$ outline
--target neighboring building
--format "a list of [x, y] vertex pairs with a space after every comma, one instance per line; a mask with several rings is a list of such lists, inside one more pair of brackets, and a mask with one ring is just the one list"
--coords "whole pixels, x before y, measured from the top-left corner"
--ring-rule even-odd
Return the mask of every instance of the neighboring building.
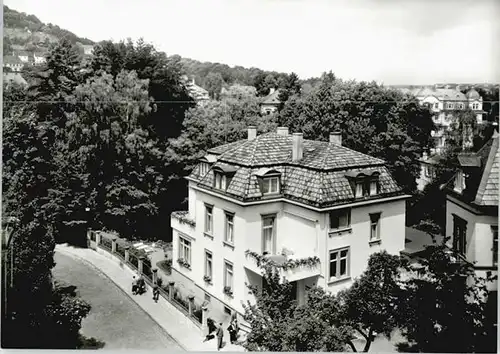
[[21, 74], [17, 72], [7, 73], [4, 72], [3, 75], [3, 79], [4, 83], [15, 83], [23, 86], [27, 86], [28, 85], [27, 81], [23, 78]]
[[203, 88], [195, 84], [195, 79], [189, 80], [187, 76], [183, 76], [183, 81], [190, 96], [196, 101], [205, 101], [210, 99], [210, 97], [208, 91]]
[[10, 69], [11, 71], [16, 72], [20, 72], [22, 69], [24, 65], [22, 61], [16, 56], [5, 56], [3, 59], [3, 66]]
[[436, 177], [439, 166], [441, 159], [440, 155], [434, 155], [429, 157], [427, 153], [424, 152], [423, 157], [419, 160], [421, 165], [420, 175], [416, 182], [418, 190], [423, 191], [426, 185], [432, 182]]
[[24, 52], [24, 51], [16, 54], [18, 58], [19, 58], [22, 63], [29, 63], [29, 60], [30, 56], [28, 52]]
[[173, 256], [172, 275], [181, 290], [209, 303], [210, 317], [218, 319], [235, 312], [241, 316], [243, 309], [242, 304], [254, 300], [246, 285], [262, 286], [261, 271], [252, 257], [246, 257], [247, 250], [266, 257], [290, 261], [317, 257], [320, 263], [316, 266], [291, 269], [282, 273], [296, 289], [296, 297], [301, 304], [305, 301], [305, 291], [312, 286], [318, 285], [334, 293], [351, 285], [353, 280], [365, 271], [370, 254], [383, 250], [397, 255], [405, 248], [405, 214], [406, 196], [391, 176], [383, 161], [342, 146], [340, 133], [331, 133], [330, 142], [304, 140], [301, 133], [289, 135], [288, 128], [278, 128], [277, 132], [258, 136], [256, 127], [249, 127], [247, 139], [213, 148], [201, 160], [188, 177], [188, 211], [173, 213], [171, 219], [173, 234]]
[[84, 55], [91, 55], [93, 54], [93, 50], [94, 46], [92, 45], [82, 45], [84, 51]]
[[437, 128], [432, 134], [435, 144], [435, 148], [431, 154], [441, 153], [445, 147], [447, 133], [453, 120], [452, 118], [456, 111], [466, 109], [468, 106], [475, 114], [478, 125], [483, 122], [483, 116], [486, 112], [483, 111], [483, 99], [475, 89], [471, 89], [465, 95], [457, 89], [450, 88], [450, 85], [447, 85], [443, 88], [436, 86], [434, 87], [427, 87], [410, 89], [406, 88], [401, 89], [402, 92], [415, 95], [419, 102], [423, 105], [428, 105], [431, 111], [434, 115], [433, 120]]
[[[484, 277], [488, 274], [496, 275], [498, 268], [498, 209], [499, 187], [499, 150], [498, 134], [496, 131], [491, 140], [481, 149], [476, 153], [460, 154], [459, 159], [461, 167], [454, 177], [454, 179], [444, 186], [447, 195], [446, 206], [446, 236], [451, 236], [451, 246], [461, 254], [468, 261], [474, 264], [478, 276]], [[496, 297], [497, 281], [489, 284], [489, 289], [494, 291]]]
[[261, 114], [265, 115], [269, 115], [274, 113], [277, 112], [281, 102], [279, 99], [279, 90], [277, 90], [271, 87], [269, 95], [265, 97], [261, 103]]
[[46, 62], [46, 58], [44, 53], [35, 53], [33, 54], [34, 64], [37, 65], [41, 65], [45, 63]]

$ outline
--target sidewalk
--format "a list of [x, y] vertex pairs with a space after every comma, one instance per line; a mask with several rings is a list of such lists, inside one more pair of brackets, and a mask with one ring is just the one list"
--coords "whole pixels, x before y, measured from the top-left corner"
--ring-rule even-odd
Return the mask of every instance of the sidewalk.
[[[160, 296], [158, 303], [155, 303], [152, 298], [152, 289], [148, 285], [148, 290], [146, 294], [139, 296], [132, 296], [131, 289], [132, 277], [137, 274], [126, 266], [121, 266], [118, 262], [113, 260], [90, 249], [75, 248], [67, 245], [56, 245], [56, 252], [79, 259], [98, 269], [102, 273], [108, 277], [129, 296], [183, 348], [188, 351], [217, 351], [217, 343], [215, 339], [211, 340], [207, 342], [203, 342], [206, 334], [189, 319], [185, 316], [171, 304]], [[229, 335], [225, 327], [224, 339], [225, 345], [220, 351], [245, 351], [241, 346], [234, 345], [229, 343]]]

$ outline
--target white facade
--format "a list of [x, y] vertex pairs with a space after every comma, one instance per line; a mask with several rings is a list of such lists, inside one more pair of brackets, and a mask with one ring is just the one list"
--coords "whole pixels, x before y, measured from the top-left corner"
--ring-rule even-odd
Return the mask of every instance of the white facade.
[[46, 62], [46, 58], [42, 55], [39, 56], [39, 55], [34, 54], [34, 64], [36, 65], [40, 65]]
[[[218, 300], [231, 309], [243, 313], [242, 303], [254, 300], [245, 283], [261, 286], [261, 272], [253, 259], [244, 255], [247, 250], [260, 254], [263, 253], [264, 216], [275, 216], [273, 232], [272, 253], [279, 254], [285, 249], [294, 253], [289, 258], [300, 259], [317, 256], [320, 260], [320, 266], [316, 268], [298, 268], [284, 273], [288, 280], [296, 283], [298, 301], [303, 302], [306, 288], [313, 285], [318, 285], [332, 292], [336, 292], [351, 285], [353, 280], [365, 270], [370, 254], [383, 250], [396, 255], [405, 248], [405, 197], [389, 198], [377, 201], [352, 204], [345, 207], [351, 207], [350, 222], [342, 222], [342, 228], [334, 230], [330, 229], [330, 212], [313, 210], [306, 206], [284, 201], [262, 202], [252, 205], [244, 205], [229, 198], [202, 189], [189, 182], [189, 218], [196, 222], [195, 227], [183, 224], [172, 216], [171, 223], [173, 230], [173, 270], [183, 276], [178, 279], [197, 288], [196, 292], [205, 294]], [[232, 222], [233, 243], [229, 242], [225, 239], [228, 235], [227, 214]], [[373, 222], [373, 236], [378, 238], [370, 241], [372, 222], [370, 214], [381, 213], [378, 222]], [[176, 259], [185, 257], [188, 253], [190, 269], [179, 264]], [[226, 285], [231, 286], [233, 293], [230, 297], [222, 291]], [[211, 266], [207, 266], [206, 251], [211, 255]], [[211, 275], [211, 283], [204, 281], [204, 275]], [[330, 264], [330, 256], [333, 252], [335, 266]], [[212, 208], [211, 215], [207, 217], [207, 207]], [[186, 254], [185, 247], [189, 243], [190, 250]], [[330, 271], [338, 272], [332, 277]], [[228, 274], [228, 265], [233, 275]], [[208, 225], [211, 218], [213, 226]]]
[[20, 60], [24, 63], [28, 63], [29, 59], [28, 55], [26, 54], [21, 54], [19, 55], [18, 56], [19, 60]]
[[[491, 272], [497, 275], [498, 243], [498, 215], [486, 215], [479, 210], [451, 196], [447, 196], [446, 209], [446, 236], [453, 237], [449, 242], [449, 246], [453, 248], [453, 238], [464, 238], [464, 243], [463, 256], [470, 262], [474, 264], [478, 276], [485, 277], [487, 272]], [[488, 290], [497, 291], [497, 280], [488, 284]], [[458, 247], [461, 247], [459, 241], [457, 240]]]
[[475, 113], [478, 125], [483, 122], [483, 99], [476, 91], [472, 89], [465, 95], [457, 90], [448, 88], [442, 89], [428, 89], [424, 88], [414, 93], [421, 105], [427, 104], [434, 115], [433, 120], [437, 127], [436, 131], [432, 131], [432, 136], [435, 142], [435, 149], [431, 153], [441, 153], [445, 147], [446, 139], [446, 133], [450, 128], [450, 126], [453, 121], [453, 111], [469, 108]]

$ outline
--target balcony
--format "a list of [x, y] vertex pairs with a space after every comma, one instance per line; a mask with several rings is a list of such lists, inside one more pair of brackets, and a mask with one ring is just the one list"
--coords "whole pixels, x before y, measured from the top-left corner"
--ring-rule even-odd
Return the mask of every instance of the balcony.
[[261, 274], [261, 266], [267, 263], [273, 264], [280, 268], [283, 276], [290, 282], [296, 281], [320, 275], [321, 273], [321, 266], [318, 257], [300, 257], [288, 255], [261, 255], [254, 252], [247, 252], [244, 264], [245, 267], [255, 273]]
[[171, 225], [172, 229], [192, 237], [194, 237], [195, 227], [196, 226], [195, 222], [189, 215], [189, 211], [176, 211], [171, 214]]

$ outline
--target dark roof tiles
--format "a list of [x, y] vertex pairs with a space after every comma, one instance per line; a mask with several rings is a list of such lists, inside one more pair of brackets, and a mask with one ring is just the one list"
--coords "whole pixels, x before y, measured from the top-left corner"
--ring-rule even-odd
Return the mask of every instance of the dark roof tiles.
[[317, 207], [325, 207], [354, 201], [354, 193], [346, 172], [352, 171], [356, 176], [360, 173], [371, 175], [375, 172], [379, 172], [379, 193], [376, 197], [402, 194], [402, 190], [392, 178], [383, 160], [378, 159], [332, 143], [307, 140], [303, 140], [304, 146], [303, 158], [298, 161], [292, 161], [292, 137], [279, 135], [275, 133], [269, 133], [258, 136], [252, 140], [243, 140], [210, 149], [207, 153], [218, 155], [218, 159], [206, 175], [202, 176], [198, 165], [189, 176], [201, 186], [208, 189], [214, 189], [214, 168], [232, 166], [236, 167], [226, 191], [216, 191], [243, 201], [258, 200], [263, 197], [259, 183], [259, 176], [268, 171], [266, 167], [281, 173], [281, 196], [287, 199], [293, 200]]

